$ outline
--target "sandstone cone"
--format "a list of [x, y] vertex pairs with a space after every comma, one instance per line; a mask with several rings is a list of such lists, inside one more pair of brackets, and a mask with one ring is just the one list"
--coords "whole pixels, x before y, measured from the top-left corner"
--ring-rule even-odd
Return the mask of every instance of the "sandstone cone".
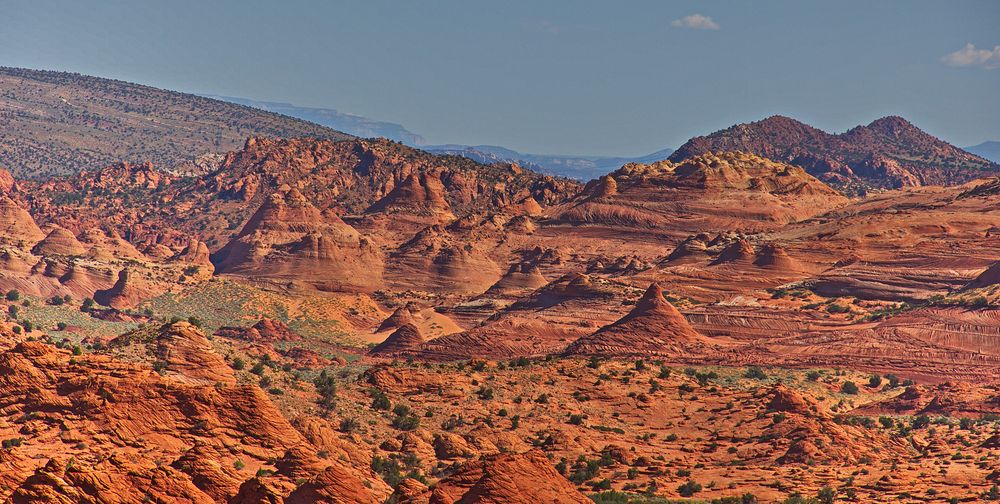
[[438, 216], [448, 220], [455, 218], [445, 197], [445, 190], [437, 174], [423, 172], [410, 174], [404, 181], [395, 187], [384, 197], [369, 207], [365, 213], [396, 213], [403, 212], [420, 215], [428, 214]]
[[680, 243], [666, 258], [668, 262], [678, 261], [683, 258], [700, 255], [705, 255], [710, 237], [704, 233], [690, 236]]
[[236, 381], [231, 367], [214, 351], [210, 342], [198, 328], [186, 322], [178, 322], [163, 327], [155, 340], [157, 356], [166, 363], [165, 370], [168, 375], [173, 374], [187, 381], [212, 385], [219, 383], [234, 385]]
[[505, 454], [490, 456], [464, 465], [454, 474], [441, 480], [430, 490], [423, 494], [414, 495], [420, 489], [415, 485], [409, 485], [395, 495], [401, 504], [412, 504], [428, 502], [439, 503], [522, 504], [584, 504], [593, 502], [575, 488], [573, 484], [555, 470], [548, 458], [540, 451], [534, 450], [521, 454]]
[[522, 262], [512, 266], [504, 276], [488, 289], [487, 295], [510, 294], [519, 294], [528, 292], [545, 286], [548, 282], [541, 273], [538, 267], [529, 263]]
[[767, 244], [756, 254], [753, 264], [760, 267], [778, 270], [801, 270], [801, 265], [794, 259], [780, 246], [773, 244]]
[[387, 318], [380, 324], [376, 330], [376, 332], [381, 332], [395, 329], [408, 324], [415, 324], [415, 320], [409, 306], [400, 306]]
[[192, 237], [184, 249], [171, 259], [180, 262], [208, 267], [209, 271], [214, 271], [214, 267], [210, 260], [210, 252], [208, 247], [204, 242]]
[[33, 254], [47, 256], [51, 255], [74, 256], [84, 255], [87, 251], [87, 248], [77, 240], [76, 236], [70, 231], [64, 228], [54, 225], [47, 235], [31, 249]]
[[964, 287], [964, 289], [970, 289], [986, 287], [992, 285], [1000, 284], [1000, 261], [998, 261], [984, 271]]
[[286, 281], [302, 281], [324, 290], [353, 292], [375, 290], [382, 282], [382, 257], [376, 247], [332, 212], [321, 212], [306, 199], [297, 189], [285, 187], [270, 196], [248, 221], [237, 237], [211, 257], [219, 272]]
[[412, 324], [408, 323], [399, 327], [384, 341], [372, 349], [369, 353], [376, 356], [393, 356], [417, 348], [426, 341], [417, 327]]
[[144, 255], [133, 245], [122, 237], [118, 232], [113, 229], [106, 231], [98, 229], [87, 229], [80, 234], [80, 241], [87, 245], [91, 245], [88, 257], [104, 261], [127, 258], [141, 260], [146, 259]]
[[402, 245], [391, 255], [387, 275], [393, 286], [398, 289], [409, 289], [462, 294], [481, 294], [501, 278], [501, 269], [482, 248], [472, 243], [461, 240], [438, 224], [426, 228]]
[[754, 260], [755, 256], [755, 252], [753, 246], [745, 239], [740, 239], [725, 247], [721, 253], [711, 264], [716, 265], [740, 262], [750, 262]]
[[583, 337], [573, 343], [567, 348], [566, 353], [573, 355], [604, 355], [609, 356], [657, 354], [672, 354], [716, 345], [711, 340], [694, 330], [681, 313], [663, 297], [662, 291], [658, 285], [654, 283], [649, 288], [630, 313], [613, 323], [588, 336]]
[[28, 211], [16, 203], [4, 194], [0, 199], [0, 243], [25, 248], [29, 248], [44, 238], [45, 234], [41, 231]]

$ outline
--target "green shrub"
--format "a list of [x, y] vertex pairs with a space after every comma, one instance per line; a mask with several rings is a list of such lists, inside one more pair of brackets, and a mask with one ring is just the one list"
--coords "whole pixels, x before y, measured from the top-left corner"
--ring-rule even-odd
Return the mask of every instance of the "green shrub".
[[851, 381], [845, 381], [842, 385], [841, 389], [841, 393], [855, 395], [859, 393], [859, 389], [855, 383]]

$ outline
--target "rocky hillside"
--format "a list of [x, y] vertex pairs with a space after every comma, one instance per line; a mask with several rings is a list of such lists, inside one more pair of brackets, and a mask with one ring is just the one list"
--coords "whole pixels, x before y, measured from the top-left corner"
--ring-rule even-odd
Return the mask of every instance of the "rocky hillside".
[[331, 139], [346, 139], [349, 135], [316, 124], [237, 104], [115, 80], [87, 76], [71, 73], [0, 67], [0, 120], [4, 125], [0, 135], [0, 166], [20, 177], [38, 178], [93, 169], [122, 161], [142, 162], [149, 161], [165, 169], [189, 171], [216, 155], [239, 148], [248, 136], [289, 137], [313, 137]]
[[902, 118], [893, 116], [879, 119], [865, 126], [858, 126], [842, 134], [830, 134], [788, 117], [773, 116], [760, 121], [738, 125], [707, 135], [691, 139], [674, 152], [670, 159], [675, 162], [709, 152], [742, 151], [797, 165], [834, 186], [857, 194], [873, 188], [878, 189], [928, 185], [955, 185], [1000, 173], [1000, 166], [981, 157], [962, 150], [928, 134]]
[[21, 181], [31, 207], [42, 223], [61, 222], [75, 231], [111, 223], [137, 243], [172, 242], [193, 233], [207, 237], [213, 250], [223, 246], [280, 187], [295, 187], [321, 210], [343, 215], [364, 214], [367, 221], [378, 220], [380, 215], [392, 215], [391, 221], [402, 221], [399, 210], [409, 208], [414, 216], [432, 200], [457, 213], [495, 209], [530, 196], [545, 204], [558, 201], [580, 189], [576, 182], [545, 176], [511, 165], [483, 165], [462, 157], [434, 155], [387, 140], [358, 140], [336, 141], [309, 139], [272, 140], [253, 137], [240, 148], [225, 155], [209, 173], [194, 177], [171, 177], [152, 165], [115, 164], [101, 169], [42, 181]]

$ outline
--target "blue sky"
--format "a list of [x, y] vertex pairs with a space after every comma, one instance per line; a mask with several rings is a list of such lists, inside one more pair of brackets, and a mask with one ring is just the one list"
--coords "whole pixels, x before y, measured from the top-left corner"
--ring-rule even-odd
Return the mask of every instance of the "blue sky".
[[226, 95], [331, 108], [398, 123], [436, 143], [497, 144], [527, 152], [615, 155], [636, 155], [682, 144], [689, 137], [774, 114], [789, 115], [834, 133], [888, 114], [902, 115], [929, 132], [963, 146], [1000, 137], [1000, 1], [925, 2], [677, 1], [592, 2], [588, 1], [341, 1], [26, 1], [0, 0], [0, 65], [75, 71], [197, 93]]

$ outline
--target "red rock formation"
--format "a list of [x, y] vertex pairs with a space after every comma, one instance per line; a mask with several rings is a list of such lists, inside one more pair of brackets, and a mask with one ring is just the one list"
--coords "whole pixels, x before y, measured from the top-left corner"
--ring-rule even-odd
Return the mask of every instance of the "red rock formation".
[[703, 351], [707, 348], [717, 346], [715, 342], [695, 331], [681, 313], [664, 298], [661, 288], [655, 282], [648, 289], [629, 314], [610, 325], [603, 327], [591, 335], [580, 338], [569, 346], [565, 353], [569, 355], [590, 355], [613, 356], [642, 355], [680, 355], [686, 353]]
[[434, 173], [422, 172], [411, 174], [388, 194], [367, 209], [365, 213], [406, 213], [414, 215], [431, 215], [439, 218], [443, 221], [453, 220], [454, 216], [445, 197], [445, 190], [438, 175]]
[[381, 357], [390, 357], [414, 349], [424, 343], [425, 341], [419, 330], [415, 325], [408, 323], [399, 327], [381, 343], [370, 350], [369, 354]]
[[[839, 135], [832, 135], [787, 117], [774, 116], [748, 124], [741, 124], [704, 136], [693, 138], [676, 150], [670, 157], [670, 161], [677, 162], [714, 151], [741, 151], [801, 166], [814, 175], [833, 174], [851, 183], [860, 183], [873, 187], [902, 187], [914, 184], [959, 184], [994, 173], [999, 169], [996, 165], [931, 136], [899, 117], [887, 117], [876, 120], [866, 126], [859, 126]], [[940, 158], [947, 158], [970, 169], [957, 171], [943, 169]]]
[[133, 307], [151, 295], [149, 291], [136, 285], [136, 284], [131, 278], [131, 272], [127, 269], [123, 269], [118, 274], [117, 282], [110, 289], [99, 290], [95, 292], [93, 297], [96, 302], [102, 305], [122, 310]]
[[163, 327], [155, 341], [157, 357], [164, 363], [164, 369], [168, 376], [174, 375], [183, 380], [210, 385], [218, 383], [234, 385], [236, 381], [231, 368], [212, 348], [211, 344], [200, 330], [187, 322], [178, 322]]
[[710, 238], [708, 234], [704, 233], [690, 236], [683, 241], [667, 256], [666, 261], [672, 263], [687, 258], [692, 257], [705, 256]]
[[387, 318], [380, 324], [376, 330], [376, 332], [381, 332], [395, 329], [405, 325], [414, 323], [414, 318], [409, 306], [400, 306]]
[[216, 331], [216, 335], [245, 341], [260, 344], [293, 341], [298, 341], [302, 339], [299, 335], [292, 332], [286, 324], [278, 320], [267, 318], [263, 318], [252, 326], [247, 328], [231, 327], [223, 327]]
[[210, 259], [210, 251], [206, 244], [197, 239], [192, 237], [184, 248], [177, 254], [170, 259], [174, 261], [195, 265], [203, 269], [209, 274], [214, 271], [214, 266]]
[[540, 503], [565, 504], [584, 504], [592, 502], [555, 470], [542, 451], [531, 451], [523, 454], [507, 454], [491, 456], [462, 466], [457, 473], [442, 480], [426, 493], [418, 494], [420, 488], [408, 484], [402, 492], [396, 494], [401, 504], [433, 504], [456, 503], [505, 504], [536, 504]]
[[16, 203], [6, 195], [0, 195], [0, 244], [8, 245], [28, 249], [44, 238], [45, 234], [41, 231], [28, 211]]
[[424, 229], [390, 255], [386, 275], [391, 286], [400, 290], [410, 289], [437, 292], [463, 294], [481, 294], [501, 278], [499, 266], [479, 247], [472, 243], [464, 243], [441, 226], [435, 225]]
[[724, 248], [720, 254], [711, 264], [716, 265], [731, 263], [746, 262], [750, 262], [755, 260], [755, 252], [753, 246], [745, 239], [740, 239], [731, 243]]
[[510, 295], [517, 296], [525, 294], [542, 287], [548, 283], [537, 266], [526, 262], [522, 262], [511, 266], [511, 267], [505, 275], [487, 290], [486, 295]]
[[53, 226], [45, 237], [32, 248], [32, 252], [37, 255], [47, 256], [51, 255], [74, 256], [85, 255], [88, 249], [81, 243], [77, 239], [75, 235], [70, 231], [58, 226]]
[[963, 289], [972, 289], [985, 287], [1000, 284], [1000, 260], [992, 265], [980, 274], [973, 280], [966, 285]]
[[381, 285], [382, 265], [381, 255], [374, 245], [331, 212], [321, 212], [296, 189], [287, 187], [272, 195], [251, 218], [236, 237], [212, 257], [220, 272], [287, 281], [294, 280], [306, 282], [325, 290], [361, 291], [374, 289]]
[[754, 259], [753, 264], [760, 267], [768, 268], [778, 270], [798, 270], [802, 269], [801, 265], [796, 260], [789, 256], [785, 249], [775, 244], [768, 244], [761, 248]]

